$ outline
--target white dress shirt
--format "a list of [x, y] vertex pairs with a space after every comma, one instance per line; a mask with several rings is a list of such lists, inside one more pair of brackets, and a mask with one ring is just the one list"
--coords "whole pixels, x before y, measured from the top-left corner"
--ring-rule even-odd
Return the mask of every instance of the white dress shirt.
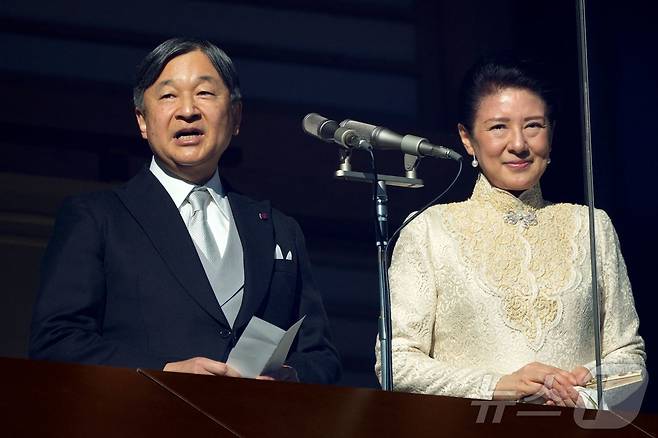
[[[227, 198], [216, 170], [212, 177], [202, 186], [207, 188], [213, 200], [207, 207], [207, 220], [220, 253], [223, 257], [227, 246], [229, 231], [232, 225], [230, 205]], [[149, 169], [164, 187], [171, 197], [174, 203], [178, 209], [185, 224], [188, 226], [193, 212], [191, 204], [186, 201], [189, 194], [197, 185], [182, 180], [172, 176], [164, 171], [153, 157]]]

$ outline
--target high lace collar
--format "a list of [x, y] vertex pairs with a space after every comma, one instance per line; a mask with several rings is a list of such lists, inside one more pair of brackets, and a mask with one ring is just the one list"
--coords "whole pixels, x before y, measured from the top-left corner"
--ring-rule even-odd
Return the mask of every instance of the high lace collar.
[[546, 203], [542, 196], [541, 189], [539, 183], [522, 193], [517, 197], [506, 191], [493, 186], [483, 174], [480, 174], [476, 183], [470, 199], [477, 202], [485, 203], [500, 212], [505, 222], [513, 225], [520, 224], [524, 229], [537, 224], [536, 211], [546, 205]]

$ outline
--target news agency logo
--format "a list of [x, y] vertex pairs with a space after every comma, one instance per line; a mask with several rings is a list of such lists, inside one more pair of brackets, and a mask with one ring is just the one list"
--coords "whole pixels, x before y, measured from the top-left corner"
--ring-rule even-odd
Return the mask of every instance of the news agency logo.
[[[575, 424], [579, 427], [585, 429], [620, 429], [626, 427], [633, 427], [653, 438], [651, 434], [633, 423], [639, 412], [648, 382], [648, 376], [645, 370], [642, 370], [640, 379], [632, 384], [620, 385], [606, 385], [622, 374], [611, 374], [601, 373], [604, 379], [604, 395], [601, 409], [596, 409], [596, 388], [589, 391], [579, 391], [582, 397], [589, 398], [588, 402], [579, 404], [589, 408], [579, 407], [568, 409], [546, 405], [547, 400], [543, 393], [539, 393], [526, 397], [522, 401], [508, 400], [471, 400], [471, 406], [479, 408], [475, 420], [476, 424], [498, 424], [503, 422], [508, 407], [515, 407], [512, 415], [516, 417], [559, 417], [565, 415], [571, 415]], [[486, 381], [488, 385], [493, 381], [493, 376], [487, 376]], [[612, 370], [609, 366], [606, 371]]]

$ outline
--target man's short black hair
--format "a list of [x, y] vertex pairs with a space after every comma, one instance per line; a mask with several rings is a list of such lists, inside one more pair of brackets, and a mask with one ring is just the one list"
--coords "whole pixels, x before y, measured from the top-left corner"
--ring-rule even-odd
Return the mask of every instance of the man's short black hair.
[[134, 105], [138, 110], [144, 111], [144, 91], [155, 82], [169, 61], [178, 56], [197, 50], [205, 53], [223, 80], [230, 93], [231, 101], [240, 101], [241, 97], [238, 74], [232, 61], [225, 52], [209, 41], [193, 38], [172, 38], [162, 43], [150, 52], [137, 67], [135, 86], [133, 90], [133, 99]]

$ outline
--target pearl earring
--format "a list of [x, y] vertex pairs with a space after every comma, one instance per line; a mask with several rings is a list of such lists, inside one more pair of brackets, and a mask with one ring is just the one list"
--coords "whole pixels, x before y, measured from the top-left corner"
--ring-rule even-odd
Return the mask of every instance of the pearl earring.
[[477, 160], [474, 155], [472, 162], [471, 161], [471, 165], [473, 168], [477, 168], [479, 164], [478, 160]]
[[550, 157], [547, 159], [547, 164], [551, 164], [551, 160], [552, 161]]

